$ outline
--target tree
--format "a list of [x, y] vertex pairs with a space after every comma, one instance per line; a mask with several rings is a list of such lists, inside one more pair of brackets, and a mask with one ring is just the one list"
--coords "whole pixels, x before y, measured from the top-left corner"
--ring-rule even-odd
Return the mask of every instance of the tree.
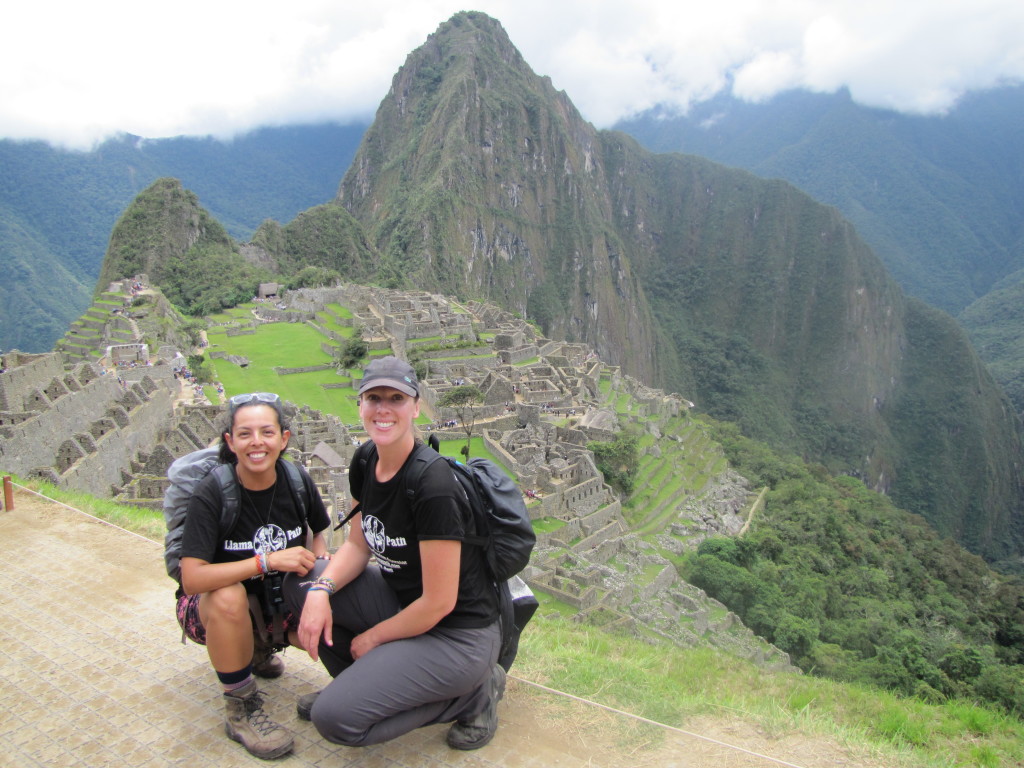
[[187, 338], [191, 348], [195, 348], [199, 347], [202, 341], [203, 337], [202, 333], [206, 326], [205, 320], [193, 318], [184, 322], [181, 329]]
[[638, 437], [630, 434], [620, 434], [611, 442], [592, 441], [587, 444], [587, 448], [593, 452], [596, 465], [611, 486], [627, 497], [632, 493], [639, 465]]
[[308, 287], [315, 287], [333, 284], [341, 278], [339, 272], [325, 267], [309, 265], [285, 280], [285, 287], [290, 290]]
[[216, 379], [216, 374], [214, 368], [204, 355], [190, 355], [187, 357], [189, 369], [195, 378], [201, 383], [213, 383]]
[[353, 367], [366, 356], [369, 350], [367, 342], [362, 337], [362, 328], [357, 327], [352, 336], [336, 351], [336, 359], [340, 367], [346, 369]]
[[484, 395], [479, 388], [471, 384], [465, 384], [453, 388], [445, 392], [438, 401], [438, 406], [442, 408], [450, 408], [456, 412], [460, 426], [466, 433], [467, 441], [462, 453], [468, 461], [470, 450], [470, 442], [475, 424], [476, 413], [475, 406], [484, 402]]

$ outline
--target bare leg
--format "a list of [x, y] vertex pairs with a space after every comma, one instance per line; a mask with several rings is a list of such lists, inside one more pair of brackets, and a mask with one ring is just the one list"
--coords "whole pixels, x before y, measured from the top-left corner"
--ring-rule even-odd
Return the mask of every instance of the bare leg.
[[199, 605], [200, 618], [206, 631], [207, 649], [212, 666], [217, 671], [226, 673], [241, 670], [251, 663], [254, 645], [252, 621], [250, 617], [246, 591], [240, 583], [202, 594]]

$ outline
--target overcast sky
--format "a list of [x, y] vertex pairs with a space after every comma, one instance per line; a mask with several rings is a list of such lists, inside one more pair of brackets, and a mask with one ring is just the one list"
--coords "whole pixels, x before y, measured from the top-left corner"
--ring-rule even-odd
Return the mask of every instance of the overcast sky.
[[0, 15], [0, 137], [41, 139], [83, 148], [113, 133], [126, 132], [151, 138], [186, 134], [228, 137], [263, 125], [370, 120], [405, 57], [444, 21], [463, 8], [483, 11], [499, 20], [535, 72], [549, 76], [591, 122], [602, 128], [660, 103], [681, 110], [729, 86], [741, 99], [762, 100], [781, 90], [800, 87], [829, 92], [846, 85], [859, 103], [917, 112], [942, 112], [967, 90], [1024, 82], [1024, 0], [480, 0], [468, 5], [440, 0], [274, 0], [178, 0], [158, 3], [133, 0], [38, 0], [8, 3]]

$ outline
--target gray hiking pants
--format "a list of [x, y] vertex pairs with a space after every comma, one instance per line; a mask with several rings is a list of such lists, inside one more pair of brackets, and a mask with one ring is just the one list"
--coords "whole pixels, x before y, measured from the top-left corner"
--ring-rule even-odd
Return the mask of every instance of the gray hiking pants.
[[[387, 741], [419, 727], [471, 718], [487, 707], [491, 672], [499, 656], [500, 634], [498, 621], [485, 628], [436, 628], [416, 637], [384, 643], [354, 662], [349, 652], [350, 639], [396, 613], [402, 608], [375, 565], [370, 565], [362, 575], [331, 596], [334, 647], [319, 643], [320, 658], [334, 679], [320, 694], [312, 710], [311, 720], [321, 735], [329, 741], [349, 746], [366, 746]], [[301, 579], [290, 573], [284, 584], [286, 600], [297, 616], [303, 605], [307, 589], [300, 584], [315, 579], [327, 564], [320, 561], [312, 573]]]

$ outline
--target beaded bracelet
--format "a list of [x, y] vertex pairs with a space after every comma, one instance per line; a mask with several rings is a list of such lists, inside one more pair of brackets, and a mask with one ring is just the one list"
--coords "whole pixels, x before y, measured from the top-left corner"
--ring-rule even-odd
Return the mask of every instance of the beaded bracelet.
[[335, 581], [328, 577], [322, 577], [317, 578], [314, 584], [327, 588], [332, 595], [337, 589]]
[[308, 587], [307, 591], [319, 590], [328, 592], [328, 594], [334, 594], [337, 588], [334, 580], [328, 577], [322, 576], [312, 581], [301, 582], [299, 587]]

